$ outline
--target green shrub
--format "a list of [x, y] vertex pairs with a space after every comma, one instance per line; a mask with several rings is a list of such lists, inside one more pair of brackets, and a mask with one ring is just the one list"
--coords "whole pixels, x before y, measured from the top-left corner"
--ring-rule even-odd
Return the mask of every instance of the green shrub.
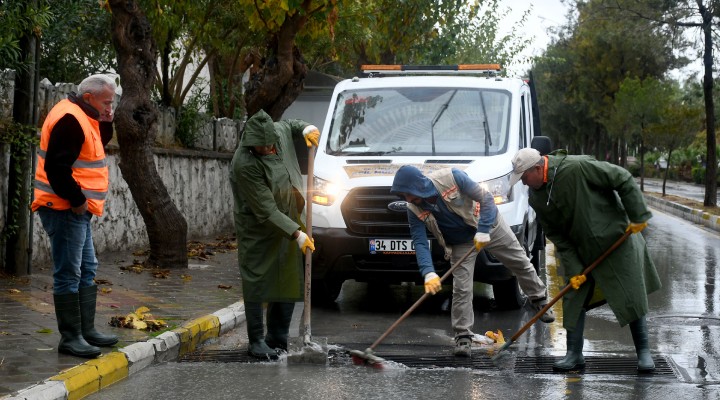
[[693, 167], [692, 170], [692, 175], [693, 181], [694, 183], [703, 184], [705, 183], [705, 177], [706, 169], [703, 167]]
[[178, 112], [176, 129], [175, 134], [176, 139], [185, 147], [190, 148], [194, 146], [201, 134], [200, 129], [205, 120], [206, 113], [203, 111], [208, 100], [208, 95], [203, 93], [199, 90], [194, 90], [192, 94]]

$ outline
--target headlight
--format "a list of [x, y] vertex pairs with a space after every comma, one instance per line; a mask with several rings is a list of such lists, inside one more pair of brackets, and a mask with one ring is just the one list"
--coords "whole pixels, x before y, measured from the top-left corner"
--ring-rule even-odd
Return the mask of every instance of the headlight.
[[480, 185], [493, 195], [494, 201], [496, 205], [504, 204], [512, 201], [511, 187], [509, 186], [509, 182], [510, 174], [501, 177], [480, 183]]
[[329, 206], [333, 204], [339, 193], [340, 189], [338, 186], [329, 181], [319, 178], [315, 176], [313, 179], [313, 184], [312, 199], [313, 203], [320, 205]]

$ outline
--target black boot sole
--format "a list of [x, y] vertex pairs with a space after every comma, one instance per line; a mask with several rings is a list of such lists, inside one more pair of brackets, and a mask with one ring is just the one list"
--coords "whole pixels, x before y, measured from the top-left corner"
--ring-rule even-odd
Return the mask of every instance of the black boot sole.
[[86, 338], [85, 336], [84, 338], [88, 344], [98, 347], [111, 347], [118, 343], [119, 339], [110, 340], [104, 341], [98, 341]]
[[99, 357], [102, 353], [100, 352], [85, 353], [81, 353], [75, 352], [69, 349], [58, 348], [58, 352], [62, 354], [70, 355], [83, 358], [92, 359]]
[[553, 366], [553, 371], [558, 372], [567, 372], [584, 370], [585, 368], [585, 364], [577, 364], [570, 368], [566, 368]]
[[269, 360], [273, 361], [278, 360], [278, 355], [276, 354], [262, 354], [254, 353], [250, 351], [248, 351], [248, 355], [254, 358], [261, 360]]

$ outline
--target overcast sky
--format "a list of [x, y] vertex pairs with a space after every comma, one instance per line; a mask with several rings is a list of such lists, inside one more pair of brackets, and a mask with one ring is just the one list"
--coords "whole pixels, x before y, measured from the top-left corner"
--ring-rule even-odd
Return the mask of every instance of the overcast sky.
[[[511, 8], [510, 14], [506, 17], [507, 27], [512, 28], [514, 22], [518, 21], [524, 12], [532, 7], [531, 13], [525, 26], [519, 33], [528, 38], [533, 38], [533, 43], [530, 48], [522, 54], [532, 56], [539, 56], [547, 47], [550, 42], [550, 36], [547, 32], [548, 28], [562, 26], [565, 22], [569, 7], [560, 0], [501, 0], [501, 8]], [[699, 79], [702, 75], [703, 68], [701, 59], [696, 59], [685, 69], [671, 71], [670, 76], [675, 79], [682, 80], [689, 76], [694, 76]], [[529, 68], [530, 64], [521, 64], [510, 69], [510, 75], [520, 75]], [[697, 36], [697, 32], [688, 29], [686, 33], [690, 37]], [[687, 54], [692, 60], [695, 56], [694, 51]], [[565, 0], [566, 3], [573, 0]]]
[[[568, 7], [563, 4], [561, 0], [501, 0], [501, 7], [506, 8], [511, 8], [511, 12], [506, 18], [506, 27], [511, 28], [521, 17], [524, 12], [531, 9], [529, 18], [522, 30], [517, 33], [527, 38], [534, 39], [531, 47], [522, 54], [532, 56], [540, 55], [550, 42], [550, 36], [547, 32], [548, 28], [560, 26], [565, 22]], [[511, 68], [511, 74], [521, 74], [530, 66], [525, 64]]]

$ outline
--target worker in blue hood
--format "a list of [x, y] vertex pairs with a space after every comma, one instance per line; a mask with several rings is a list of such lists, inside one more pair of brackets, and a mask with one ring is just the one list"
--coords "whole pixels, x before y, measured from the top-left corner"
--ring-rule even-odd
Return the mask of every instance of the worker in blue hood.
[[[305, 198], [300, 169], [293, 145], [293, 137], [304, 137], [308, 147], [317, 146], [319, 133], [315, 126], [300, 120], [287, 120], [274, 122], [268, 114], [261, 110], [247, 121], [242, 138], [231, 162], [230, 180], [234, 196], [234, 217], [238, 248], [238, 258], [242, 281], [249, 346], [248, 352], [253, 357], [277, 359], [277, 350], [287, 350], [288, 333], [295, 302], [303, 300], [303, 279], [304, 275], [302, 257], [308, 248], [314, 252], [314, 244], [305, 232]], [[267, 303], [267, 336], [263, 325], [263, 303]]]
[[[530, 299], [529, 306], [537, 313], [547, 304], [547, 291], [515, 235], [499, 213], [492, 195], [463, 171], [453, 168], [440, 169], [425, 176], [416, 166], [404, 165], [397, 171], [390, 191], [405, 199], [409, 205], [407, 214], [420, 274], [424, 277], [426, 293], [436, 294], [441, 288], [440, 279], [434, 268], [428, 242], [427, 229], [433, 234], [438, 242], [445, 250], [445, 256], [453, 265], [474, 246], [477, 250], [486, 249], [516, 275], [521, 288]], [[478, 253], [473, 251], [453, 273], [453, 293], [451, 313], [451, 321], [455, 336], [456, 345], [454, 351], [455, 356], [471, 357], [472, 327], [474, 323], [474, 314], [472, 306], [475, 261]], [[554, 314], [550, 308], [540, 319], [547, 323], [554, 321]]]

